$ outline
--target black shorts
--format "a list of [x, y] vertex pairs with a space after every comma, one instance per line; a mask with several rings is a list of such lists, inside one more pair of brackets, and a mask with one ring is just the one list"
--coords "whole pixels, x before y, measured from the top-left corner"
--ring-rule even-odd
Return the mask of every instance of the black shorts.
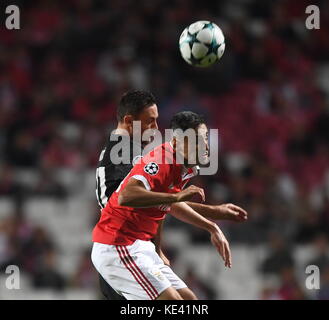
[[102, 293], [108, 301], [109, 300], [126, 300], [123, 296], [118, 294], [104, 279], [99, 273], [99, 278], [100, 288]]

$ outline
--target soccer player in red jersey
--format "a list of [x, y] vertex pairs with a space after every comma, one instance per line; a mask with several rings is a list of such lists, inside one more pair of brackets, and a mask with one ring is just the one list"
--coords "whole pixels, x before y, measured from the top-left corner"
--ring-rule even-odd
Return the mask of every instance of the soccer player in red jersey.
[[[158, 226], [168, 212], [183, 221], [208, 231], [211, 236], [211, 241], [222, 257], [227, 267], [231, 267], [231, 255], [228, 242], [217, 225], [204, 216], [211, 216], [211, 210], [204, 209], [204, 214], [200, 215], [197, 211], [199, 207], [183, 203], [198, 195], [204, 202], [205, 196], [203, 190], [193, 185], [183, 189], [192, 176], [196, 174], [196, 167], [188, 164], [189, 155], [194, 152], [200, 160], [200, 149], [206, 152], [201, 155], [207, 158], [208, 146], [208, 131], [203, 118], [192, 112], [182, 112], [175, 115], [172, 121], [172, 129], [177, 130], [193, 129], [198, 138], [194, 151], [190, 149], [190, 145], [178, 136], [174, 136], [170, 142], [160, 145], [144, 157], [136, 164], [111, 197], [106, 206], [102, 211], [101, 217], [93, 232], [93, 241], [92, 260], [96, 269], [114, 289], [128, 299], [170, 299], [174, 300], [187, 299], [196, 299], [195, 295], [186, 285], [159, 256], [156, 252], [154, 244], [150, 241], [157, 232]], [[231, 208], [241, 215], [242, 209], [236, 206]], [[177, 161], [179, 155], [183, 159], [183, 163]], [[204, 150], [200, 145], [206, 146]]]

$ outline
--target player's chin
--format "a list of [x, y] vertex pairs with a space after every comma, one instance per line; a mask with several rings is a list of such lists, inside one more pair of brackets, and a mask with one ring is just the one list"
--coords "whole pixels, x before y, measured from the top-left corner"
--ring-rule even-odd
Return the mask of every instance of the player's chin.
[[205, 166], [209, 165], [210, 160], [208, 154], [206, 154], [198, 156], [198, 161], [197, 165], [201, 166]]

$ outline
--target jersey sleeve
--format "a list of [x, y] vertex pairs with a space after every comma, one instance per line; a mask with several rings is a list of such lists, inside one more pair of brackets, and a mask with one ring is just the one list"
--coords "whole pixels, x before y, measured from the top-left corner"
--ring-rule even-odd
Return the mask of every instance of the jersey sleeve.
[[143, 162], [136, 164], [133, 168], [131, 172], [130, 177], [138, 180], [142, 182], [147, 190], [151, 191], [162, 192], [167, 192], [170, 184], [172, 184], [173, 178], [173, 171], [170, 164], [160, 164], [153, 161], [148, 162]]

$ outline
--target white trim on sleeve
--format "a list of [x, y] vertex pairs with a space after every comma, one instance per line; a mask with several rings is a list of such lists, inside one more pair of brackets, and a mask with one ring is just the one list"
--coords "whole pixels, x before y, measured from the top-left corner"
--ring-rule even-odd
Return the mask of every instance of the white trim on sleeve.
[[135, 176], [130, 177], [140, 181], [142, 181], [146, 189], [149, 191], [151, 190], [151, 188], [148, 181], [147, 180], [144, 176], [140, 175], [133, 175]]

